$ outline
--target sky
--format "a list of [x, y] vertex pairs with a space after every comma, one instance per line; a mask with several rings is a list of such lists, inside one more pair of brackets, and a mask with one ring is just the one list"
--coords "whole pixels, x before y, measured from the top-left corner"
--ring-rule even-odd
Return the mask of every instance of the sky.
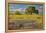
[[41, 7], [42, 9], [42, 5], [35, 5], [23, 4], [9, 4], [9, 11], [15, 11], [17, 9], [21, 9], [22, 10], [28, 7], [29, 6], [35, 6], [36, 9], [39, 9]]

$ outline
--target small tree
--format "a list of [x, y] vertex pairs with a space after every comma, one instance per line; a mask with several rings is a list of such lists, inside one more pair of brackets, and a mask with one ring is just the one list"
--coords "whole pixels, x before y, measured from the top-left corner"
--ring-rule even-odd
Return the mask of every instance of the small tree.
[[15, 11], [16, 16], [17, 15], [21, 15], [22, 14], [18, 11]]
[[33, 13], [35, 13], [35, 7], [32, 7]]
[[32, 14], [33, 10], [32, 11], [32, 6], [30, 6], [26, 9], [25, 13], [28, 14]]
[[35, 13], [38, 14], [38, 10], [35, 10]]
[[35, 7], [32, 7], [33, 13], [38, 14], [38, 10], [35, 10]]

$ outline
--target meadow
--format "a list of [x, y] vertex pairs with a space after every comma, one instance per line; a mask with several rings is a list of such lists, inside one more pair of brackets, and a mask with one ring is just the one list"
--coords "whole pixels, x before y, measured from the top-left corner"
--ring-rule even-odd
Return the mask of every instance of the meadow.
[[23, 20], [27, 21], [25, 20], [34, 21], [35, 24], [36, 22], [36, 28], [38, 28], [42, 29], [43, 28], [42, 19], [42, 15], [35, 14], [29, 15], [23, 14], [25, 15], [18, 15], [12, 14], [14, 15], [9, 15], [9, 21], [11, 22], [17, 20], [21, 20], [19, 21]]

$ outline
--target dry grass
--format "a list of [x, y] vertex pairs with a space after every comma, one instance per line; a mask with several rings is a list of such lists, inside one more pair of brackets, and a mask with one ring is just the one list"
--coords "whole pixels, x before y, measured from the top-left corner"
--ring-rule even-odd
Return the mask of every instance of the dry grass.
[[17, 15], [13, 14], [15, 15], [9, 15], [9, 21], [11, 21], [11, 22], [15, 20], [30, 20], [35, 21], [36, 24], [38, 28], [42, 28], [42, 24], [43, 26], [42, 21], [42, 16], [40, 15], [35, 14], [29, 15], [24, 14], [26, 15]]

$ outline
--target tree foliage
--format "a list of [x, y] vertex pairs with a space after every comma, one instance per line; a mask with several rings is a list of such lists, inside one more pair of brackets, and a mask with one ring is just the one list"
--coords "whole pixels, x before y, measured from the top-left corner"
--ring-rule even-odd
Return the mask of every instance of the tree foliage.
[[26, 9], [25, 13], [28, 14], [32, 14], [33, 11], [31, 6], [30, 6]]
[[18, 11], [15, 11], [16, 16], [17, 15], [21, 15], [22, 14]]
[[38, 10], [37, 9], [36, 11], [34, 6], [29, 6], [28, 9], [27, 7], [25, 12], [26, 14], [30, 14], [34, 13], [38, 14]]

